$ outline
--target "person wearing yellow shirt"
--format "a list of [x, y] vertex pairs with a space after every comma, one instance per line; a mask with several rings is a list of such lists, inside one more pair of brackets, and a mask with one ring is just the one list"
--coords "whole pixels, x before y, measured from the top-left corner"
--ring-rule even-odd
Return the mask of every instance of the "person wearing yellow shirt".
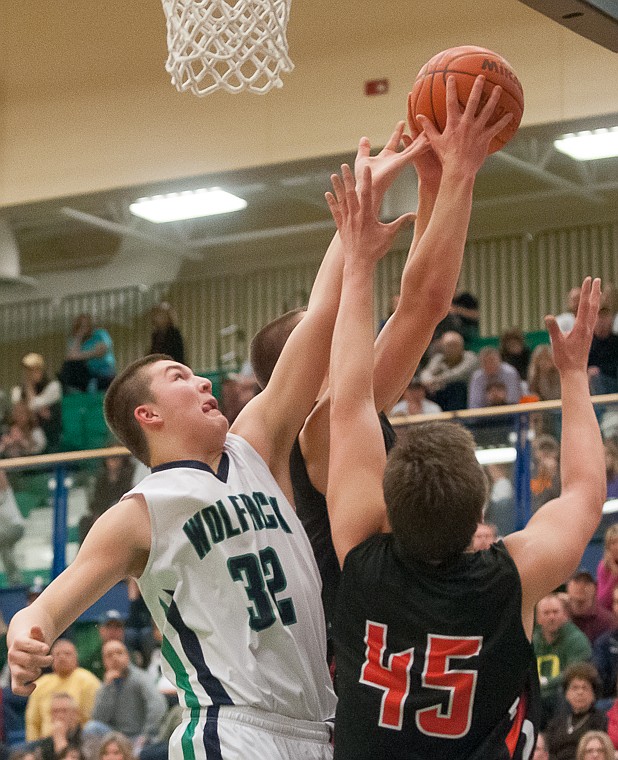
[[77, 651], [73, 643], [65, 639], [58, 639], [51, 650], [53, 658], [52, 673], [43, 675], [37, 680], [36, 688], [29, 698], [26, 709], [26, 741], [35, 741], [52, 734], [51, 701], [53, 695], [59, 693], [68, 694], [74, 699], [79, 709], [80, 721], [82, 725], [89, 719], [93, 708], [96, 693], [101, 685], [100, 680], [90, 672], [78, 666]]

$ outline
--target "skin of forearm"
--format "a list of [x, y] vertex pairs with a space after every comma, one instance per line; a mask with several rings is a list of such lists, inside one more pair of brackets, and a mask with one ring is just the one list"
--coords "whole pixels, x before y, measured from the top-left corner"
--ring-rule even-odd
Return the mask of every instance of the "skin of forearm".
[[414, 309], [420, 298], [442, 314], [447, 314], [459, 276], [470, 216], [475, 175], [455, 168], [445, 167], [431, 218], [408, 267], [403, 272], [400, 305], [401, 309]]
[[563, 408], [563, 422], [561, 440], [561, 480], [563, 493], [570, 490], [583, 489], [590, 497], [585, 501], [591, 503], [599, 518], [606, 495], [606, 479], [604, 463], [604, 449], [599, 427], [590, 398], [587, 375], [585, 371], [573, 370], [561, 373], [561, 381]]
[[344, 413], [346, 408], [357, 408], [365, 402], [373, 403], [373, 386], [371, 374], [367, 369], [373, 365], [373, 277], [374, 265], [353, 261], [345, 264], [340, 307], [336, 322], [331, 356], [330, 377], [331, 408]]

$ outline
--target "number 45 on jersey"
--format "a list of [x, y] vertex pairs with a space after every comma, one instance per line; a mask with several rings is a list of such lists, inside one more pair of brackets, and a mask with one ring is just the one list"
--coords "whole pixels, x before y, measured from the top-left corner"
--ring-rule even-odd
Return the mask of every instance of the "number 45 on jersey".
[[[441, 703], [417, 710], [415, 716], [417, 728], [423, 733], [435, 737], [455, 739], [465, 736], [470, 728], [478, 671], [450, 668], [451, 659], [471, 658], [479, 654], [482, 646], [482, 637], [453, 637], [428, 634], [422, 681], [424, 687], [448, 691], [448, 702], [445, 709]], [[414, 657], [414, 648], [390, 654], [385, 663], [387, 625], [366, 621], [366, 658], [361, 671], [359, 682], [383, 690], [379, 720], [380, 727], [402, 730], [404, 708], [410, 689], [410, 673]]]

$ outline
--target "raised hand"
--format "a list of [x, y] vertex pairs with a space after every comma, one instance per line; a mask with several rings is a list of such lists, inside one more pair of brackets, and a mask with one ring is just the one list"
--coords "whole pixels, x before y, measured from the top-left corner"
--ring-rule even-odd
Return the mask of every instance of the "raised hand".
[[[440, 184], [442, 173], [442, 165], [437, 155], [427, 140], [427, 149], [416, 152], [411, 159], [419, 179], [424, 187], [437, 192]], [[405, 134], [402, 135], [402, 141], [405, 147], [411, 145], [419, 136], [425, 134], [412, 131], [412, 136]]]
[[601, 294], [601, 280], [588, 277], [583, 282], [579, 305], [573, 329], [567, 333], [562, 333], [554, 316], [545, 316], [545, 323], [550, 335], [555, 363], [560, 373], [572, 371], [579, 371], [586, 372], [589, 353], [600, 304]]
[[373, 202], [377, 211], [380, 207], [385, 193], [405, 166], [429, 149], [429, 142], [423, 133], [410, 137], [404, 133], [405, 121], [399, 121], [384, 148], [375, 156], [370, 155], [371, 146], [367, 136], [360, 139], [354, 166], [355, 176], [360, 179], [366, 166], [370, 168], [372, 177], [372, 186]]
[[379, 221], [374, 203], [372, 173], [368, 165], [364, 166], [358, 185], [357, 191], [353, 174], [348, 165], [342, 164], [342, 177], [334, 173], [331, 177], [334, 193], [327, 192], [325, 196], [339, 232], [344, 248], [344, 257], [346, 261], [352, 258], [374, 264], [387, 253], [396, 234], [403, 225], [412, 222], [416, 215], [408, 212], [392, 222], [385, 224]]
[[485, 104], [476, 115], [480, 105], [485, 78], [481, 74], [476, 79], [464, 110], [460, 105], [457, 94], [456, 79], [452, 76], [447, 77], [446, 88], [446, 102], [447, 118], [444, 130], [441, 134], [433, 123], [425, 116], [421, 115], [417, 117], [433, 149], [444, 167], [448, 163], [475, 174], [481, 167], [486, 157], [490, 142], [513, 118], [513, 114], [506, 114], [492, 126], [488, 126], [488, 122], [494, 113], [502, 92], [502, 87], [495, 86]]
[[50, 647], [45, 641], [42, 630], [37, 626], [33, 626], [30, 631], [29, 635], [16, 637], [9, 648], [8, 655], [11, 677], [11, 688], [13, 693], [23, 696], [29, 696], [35, 689], [34, 681], [41, 675], [43, 669], [52, 665], [52, 657], [49, 653]]

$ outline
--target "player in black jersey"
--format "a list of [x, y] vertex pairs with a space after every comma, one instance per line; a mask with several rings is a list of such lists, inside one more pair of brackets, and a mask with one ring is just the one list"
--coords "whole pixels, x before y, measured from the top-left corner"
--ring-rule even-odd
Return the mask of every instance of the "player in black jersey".
[[[396, 436], [384, 413], [389, 411], [408, 385], [432, 337], [435, 327], [449, 309], [461, 268], [463, 245], [444, 249], [440, 258], [436, 260], [431, 249], [420, 244], [430, 219], [440, 187], [442, 167], [432, 150], [407, 157], [406, 149], [398, 153], [399, 143], [409, 144], [410, 138], [403, 134], [403, 122], [400, 122], [384, 148], [378, 155], [371, 157], [367, 138], [361, 139], [354, 169], [359, 173], [364, 166], [370, 166], [373, 175], [372, 191], [373, 205], [379, 208], [386, 188], [406, 164], [414, 165], [418, 178], [418, 208], [412, 243], [402, 276], [399, 302], [396, 310], [376, 340], [374, 369], [375, 389], [375, 404], [380, 416], [386, 450], [390, 450]], [[311, 542], [323, 583], [322, 598], [328, 628], [332, 620], [340, 570], [332, 542], [325, 497], [328, 465], [329, 433], [329, 395], [324, 391], [301, 431], [290, 458], [290, 471], [296, 509]], [[258, 383], [264, 388], [288, 337], [303, 317], [304, 309], [296, 309], [277, 318], [260, 330], [251, 343], [251, 361]], [[341, 284], [340, 278], [332, 281], [331, 286], [339, 291]]]
[[[563, 336], [552, 316], [546, 319], [562, 384], [563, 412], [562, 449], [562, 494], [537, 512], [525, 529], [481, 552], [468, 551], [486, 496], [485, 480], [475, 457], [473, 438], [462, 428], [452, 423], [425, 423], [400, 437], [387, 462], [375, 416], [372, 376], [372, 279], [384, 232], [369, 202], [370, 175], [364, 175], [360, 202], [348, 171], [334, 184], [336, 195], [329, 200], [344, 246], [344, 281], [330, 359], [331, 445], [327, 498], [335, 548], [343, 567], [335, 625], [339, 696], [335, 733], [336, 760], [507, 760], [526, 760], [532, 755], [538, 711], [538, 682], [531, 643], [534, 604], [573, 573], [600, 519], [605, 490], [603, 447], [588, 388], [586, 364], [600, 298], [600, 281], [585, 280], [575, 328]], [[497, 102], [496, 89], [484, 106], [480, 106], [482, 82], [477, 79], [463, 113], [459, 106], [453, 78], [447, 81], [448, 120], [442, 135], [426, 122], [424, 129], [443, 165], [442, 185], [449, 184], [450, 204], [439, 197], [423, 240], [439, 254], [455, 228], [468, 223], [474, 180], [496, 128], [486, 126]]]

